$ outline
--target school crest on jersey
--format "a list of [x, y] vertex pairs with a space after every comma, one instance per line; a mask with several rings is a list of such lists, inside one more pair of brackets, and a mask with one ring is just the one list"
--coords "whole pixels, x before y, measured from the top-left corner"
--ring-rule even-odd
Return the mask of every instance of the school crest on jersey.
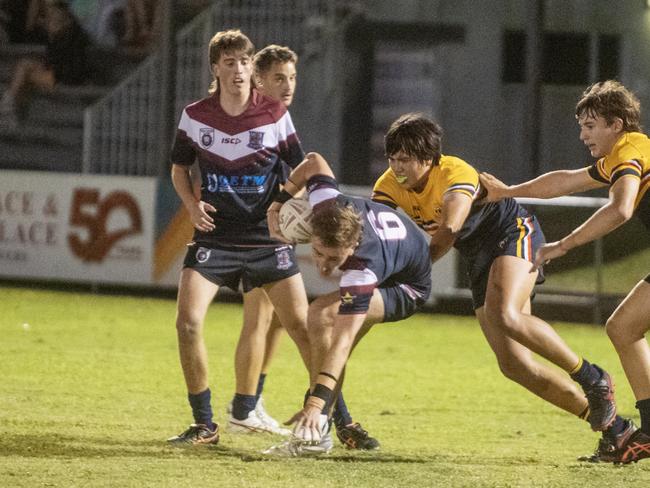
[[200, 128], [200, 135], [199, 139], [202, 147], [206, 148], [210, 147], [214, 143], [215, 135], [215, 128]]
[[263, 144], [264, 132], [260, 131], [249, 131], [249, 142], [247, 146], [253, 149], [258, 150], [264, 148]]
[[277, 269], [282, 270], [286, 270], [290, 268], [293, 264], [291, 259], [291, 255], [288, 247], [285, 246], [275, 249], [277, 264]]

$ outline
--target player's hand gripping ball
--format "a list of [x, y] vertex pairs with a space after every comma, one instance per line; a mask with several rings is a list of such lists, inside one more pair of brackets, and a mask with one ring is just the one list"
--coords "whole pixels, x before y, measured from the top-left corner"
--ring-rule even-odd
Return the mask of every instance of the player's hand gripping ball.
[[312, 230], [310, 222], [312, 214], [311, 206], [307, 200], [292, 198], [283, 204], [279, 212], [279, 225], [282, 235], [287, 239], [296, 243], [308, 243], [311, 239]]

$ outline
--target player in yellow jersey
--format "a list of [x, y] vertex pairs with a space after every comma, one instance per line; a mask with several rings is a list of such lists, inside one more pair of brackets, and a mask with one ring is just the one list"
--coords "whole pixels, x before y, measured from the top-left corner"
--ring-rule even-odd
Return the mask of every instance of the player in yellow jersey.
[[[620, 83], [612, 80], [593, 84], [585, 91], [576, 108], [576, 116], [580, 129], [580, 138], [597, 161], [591, 166], [576, 170], [564, 170], [549, 172], [523, 184], [507, 186], [487, 173], [480, 176], [488, 191], [488, 200], [522, 196], [549, 198], [609, 186], [609, 201], [586, 221], [563, 239], [543, 246], [537, 250], [534, 264], [536, 269], [548, 261], [562, 256], [572, 249], [606, 235], [637, 214], [649, 230], [650, 228], [650, 139], [640, 131], [640, 104], [637, 98]], [[650, 274], [636, 285], [607, 321], [606, 330], [617, 352], [636, 399], [641, 419], [641, 429], [629, 428], [601, 442], [595, 454], [589, 459], [627, 463], [650, 457], [650, 348], [645, 337], [650, 327]]]
[[[537, 280], [544, 281], [540, 271], [529, 273], [535, 252], [545, 241], [537, 220], [511, 197], [486, 204], [479, 202], [479, 174], [473, 167], [460, 158], [441, 154], [442, 129], [434, 122], [421, 114], [405, 114], [393, 122], [385, 137], [385, 147], [389, 168], [376, 182], [373, 193], [373, 200], [403, 209], [417, 224], [431, 235], [430, 257], [433, 263], [454, 246], [467, 261], [474, 308], [482, 330], [496, 357], [502, 373], [550, 403], [589, 421], [593, 430], [604, 431], [614, 426], [628, 426], [616, 413], [611, 377], [598, 366], [591, 364], [573, 352], [549, 324], [530, 314], [530, 297]], [[535, 359], [533, 351], [564, 370], [581, 386], [585, 393], [566, 375]]]

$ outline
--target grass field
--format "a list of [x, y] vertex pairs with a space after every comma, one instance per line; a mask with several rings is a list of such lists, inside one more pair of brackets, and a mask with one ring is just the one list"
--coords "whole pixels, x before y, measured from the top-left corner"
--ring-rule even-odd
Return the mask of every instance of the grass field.
[[[598, 439], [586, 424], [542, 402], [502, 377], [475, 321], [471, 318], [422, 314], [398, 325], [379, 326], [365, 338], [349, 363], [346, 391], [351, 412], [383, 445], [377, 453], [350, 452], [338, 445], [329, 456], [317, 459], [269, 459], [259, 452], [279, 440], [270, 436], [249, 437], [224, 434], [218, 447], [205, 449], [176, 449], [165, 446], [165, 439], [185, 428], [191, 419], [177, 354], [174, 325], [174, 301], [168, 299], [84, 294], [5, 287], [0, 289], [0, 330], [2, 343], [0, 395], [0, 486], [221, 487], [587, 487], [650, 487], [650, 460], [630, 466], [593, 465], [576, 462], [576, 456], [592, 451]], [[242, 315], [239, 304], [215, 304], [208, 315], [206, 334], [211, 364], [211, 383], [219, 422], [225, 420], [224, 409], [233, 392], [233, 353]], [[300, 406], [307, 381], [292, 343], [286, 337], [268, 380], [265, 395], [268, 410], [279, 419], [289, 418]], [[557, 328], [570, 344], [612, 372], [618, 382], [617, 397], [621, 414], [636, 416], [633, 399], [616, 356], [601, 328], [557, 323]]]

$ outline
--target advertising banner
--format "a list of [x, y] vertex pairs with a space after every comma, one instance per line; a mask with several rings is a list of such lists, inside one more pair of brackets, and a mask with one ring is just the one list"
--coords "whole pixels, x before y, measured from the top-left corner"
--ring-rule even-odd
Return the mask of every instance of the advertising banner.
[[0, 178], [0, 277], [63, 280], [79, 282], [123, 284], [151, 284], [152, 278], [156, 189], [156, 178], [113, 176], [101, 176], [46, 172], [2, 171]]

